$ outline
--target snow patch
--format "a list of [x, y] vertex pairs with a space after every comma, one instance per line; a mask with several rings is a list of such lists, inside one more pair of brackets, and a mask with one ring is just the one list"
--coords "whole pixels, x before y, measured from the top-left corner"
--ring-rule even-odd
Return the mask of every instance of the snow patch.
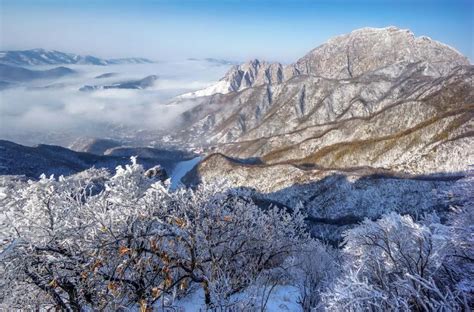
[[[277, 285], [272, 291], [269, 297], [266, 305], [264, 311], [273, 312], [288, 312], [286, 311], [297, 312], [302, 311], [302, 309], [298, 302], [300, 295], [300, 293], [297, 287], [289, 285]], [[206, 307], [204, 303], [204, 294], [202, 288], [179, 300], [174, 302], [173, 308], [181, 312], [195, 312], [206, 311]], [[255, 302], [259, 304], [262, 302], [261, 298], [252, 294], [262, 294], [262, 289], [248, 289], [247, 291], [233, 295], [229, 300], [230, 304], [220, 310], [218, 306], [215, 311], [240, 311], [240, 307], [246, 312], [245, 303]], [[261, 309], [255, 309], [259, 311]], [[157, 306], [161, 303], [160, 301]]]
[[183, 94], [177, 97], [179, 99], [192, 98], [197, 97], [208, 96], [219, 93], [221, 94], [225, 94], [230, 92], [230, 84], [227, 80], [222, 80], [206, 88], [192, 92]]
[[5, 199], [7, 196], [6, 191], [7, 191], [6, 187], [0, 187], [0, 200]]

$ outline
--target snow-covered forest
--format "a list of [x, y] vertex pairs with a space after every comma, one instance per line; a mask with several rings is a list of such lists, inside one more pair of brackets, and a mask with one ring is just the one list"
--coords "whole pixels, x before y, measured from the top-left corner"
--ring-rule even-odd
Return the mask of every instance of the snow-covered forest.
[[473, 304], [474, 248], [473, 175], [458, 181], [452, 189], [439, 195], [451, 206], [450, 214], [441, 218], [433, 214], [420, 216], [400, 215], [393, 212], [373, 221], [368, 219], [343, 233], [343, 241], [338, 248], [329, 246], [311, 237], [306, 226], [303, 206], [290, 210], [273, 205], [262, 207], [254, 201], [253, 191], [232, 187], [224, 181], [209, 181], [194, 189], [186, 188], [170, 189], [169, 181], [162, 182], [145, 176], [143, 167], [132, 159], [132, 163], [111, 174], [104, 170], [92, 169], [67, 177], [42, 176], [38, 181], [20, 181], [3, 177], [0, 190], [1, 213], [0, 218], [0, 302], [7, 309], [57, 309], [66, 311], [167, 310], [264, 311], [285, 310], [320, 311], [469, 311]]

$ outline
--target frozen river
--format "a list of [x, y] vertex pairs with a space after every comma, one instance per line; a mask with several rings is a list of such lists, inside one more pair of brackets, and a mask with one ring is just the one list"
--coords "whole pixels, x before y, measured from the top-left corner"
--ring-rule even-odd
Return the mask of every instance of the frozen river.
[[171, 184], [170, 189], [174, 190], [179, 187], [182, 183], [181, 184], [181, 179], [200, 162], [203, 158], [202, 156], [199, 156], [192, 159], [180, 162], [176, 165], [171, 174]]

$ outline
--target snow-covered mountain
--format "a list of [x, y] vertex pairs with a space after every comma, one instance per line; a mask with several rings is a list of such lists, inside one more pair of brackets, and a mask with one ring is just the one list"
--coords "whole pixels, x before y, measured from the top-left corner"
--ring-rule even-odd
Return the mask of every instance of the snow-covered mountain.
[[365, 28], [353, 31], [352, 34], [335, 37], [322, 46], [316, 48], [293, 64], [285, 66], [279, 63], [269, 63], [261, 60], [255, 59], [242, 64], [233, 66], [221, 80], [208, 88], [184, 95], [183, 97], [204, 96], [219, 93], [223, 94], [240, 91], [250, 87], [278, 84], [291, 79], [296, 76], [306, 75], [317, 76], [328, 79], [347, 79], [359, 76], [362, 74], [387, 67], [387, 71], [397, 71], [391, 65], [398, 64], [401, 70], [404, 64], [420, 62], [426, 62], [432, 64], [426, 70], [432, 76], [446, 75], [451, 69], [459, 65], [469, 65], [468, 60], [457, 51], [450, 47], [424, 36], [416, 37], [408, 30], [402, 30], [395, 27], [381, 28]]
[[[474, 162], [473, 118], [474, 114], [474, 68], [465, 57], [452, 48], [426, 37], [415, 37], [412, 32], [393, 27], [379, 29], [365, 28], [330, 40], [290, 65], [270, 64], [256, 60], [234, 67], [215, 86], [188, 95], [187, 101], [191, 98], [201, 104], [183, 115], [183, 128], [179, 135], [186, 142], [211, 148], [218, 153], [210, 156], [201, 163], [195, 175], [203, 178], [226, 176], [238, 184], [271, 191], [321, 178], [330, 170], [347, 172], [356, 171], [361, 174], [387, 172], [416, 174], [430, 174], [462, 171]], [[255, 165], [235, 160], [249, 158], [260, 160]]]
[[59, 65], [70, 64], [93, 65], [105, 65], [128, 64], [140, 64], [153, 63], [153, 61], [145, 58], [127, 58], [103, 59], [89, 55], [80, 55], [71, 53], [67, 53], [53, 50], [37, 49], [33, 49], [29, 50], [7, 51], [0, 51], [0, 63], [3, 64], [20, 66], [43, 65]]
[[435, 211], [443, 216], [447, 210], [437, 195], [452, 186], [474, 162], [474, 68], [466, 58], [450, 47], [425, 37], [416, 37], [409, 31], [391, 27], [381, 29], [365, 28], [330, 40], [289, 66], [255, 60], [233, 68], [215, 85], [178, 100], [185, 102], [192, 100], [199, 104], [183, 114], [183, 127], [177, 136], [186, 143], [207, 149], [208, 156], [183, 178], [186, 183], [191, 184], [225, 178], [235, 186], [246, 187], [260, 192], [264, 202], [294, 208], [301, 204], [305, 208], [313, 235], [338, 243], [341, 231], [354, 226], [365, 218], [375, 219], [390, 211], [406, 214], [421, 214]]

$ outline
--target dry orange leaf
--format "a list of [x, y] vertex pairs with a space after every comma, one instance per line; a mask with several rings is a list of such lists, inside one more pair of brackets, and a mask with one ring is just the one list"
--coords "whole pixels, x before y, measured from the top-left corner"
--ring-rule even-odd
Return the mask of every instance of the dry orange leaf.
[[117, 289], [117, 285], [113, 282], [111, 282], [107, 284], [107, 288], [112, 291], [116, 290]]
[[178, 226], [182, 228], [186, 226], [186, 221], [180, 218], [175, 218], [175, 221]]
[[183, 280], [180, 284], [179, 289], [182, 290], [186, 290], [188, 288], [188, 284], [186, 280]]
[[154, 287], [153, 289], [152, 287], [152, 297], [155, 299], [159, 297], [161, 293], [161, 291], [158, 287]]
[[92, 271], [94, 271], [98, 268], [102, 266], [102, 262], [99, 260], [95, 260], [97, 261], [93, 264], [92, 269]]
[[126, 255], [127, 254], [131, 251], [131, 249], [124, 246], [120, 246], [122, 247], [119, 247], [119, 255], [122, 256]]
[[171, 277], [169, 275], [165, 280], [165, 285], [167, 288], [171, 286], [173, 283], [173, 281]]
[[154, 253], [155, 252], [159, 251], [158, 245], [155, 239], [153, 239], [150, 241], [151, 249]]
[[57, 279], [55, 279], [51, 280], [51, 281], [48, 285], [54, 288], [56, 288], [58, 285], [57, 281], [55, 280]]
[[140, 312], [146, 312], [148, 311], [147, 306], [146, 300], [145, 299], [141, 299], [143, 300], [140, 300]]

